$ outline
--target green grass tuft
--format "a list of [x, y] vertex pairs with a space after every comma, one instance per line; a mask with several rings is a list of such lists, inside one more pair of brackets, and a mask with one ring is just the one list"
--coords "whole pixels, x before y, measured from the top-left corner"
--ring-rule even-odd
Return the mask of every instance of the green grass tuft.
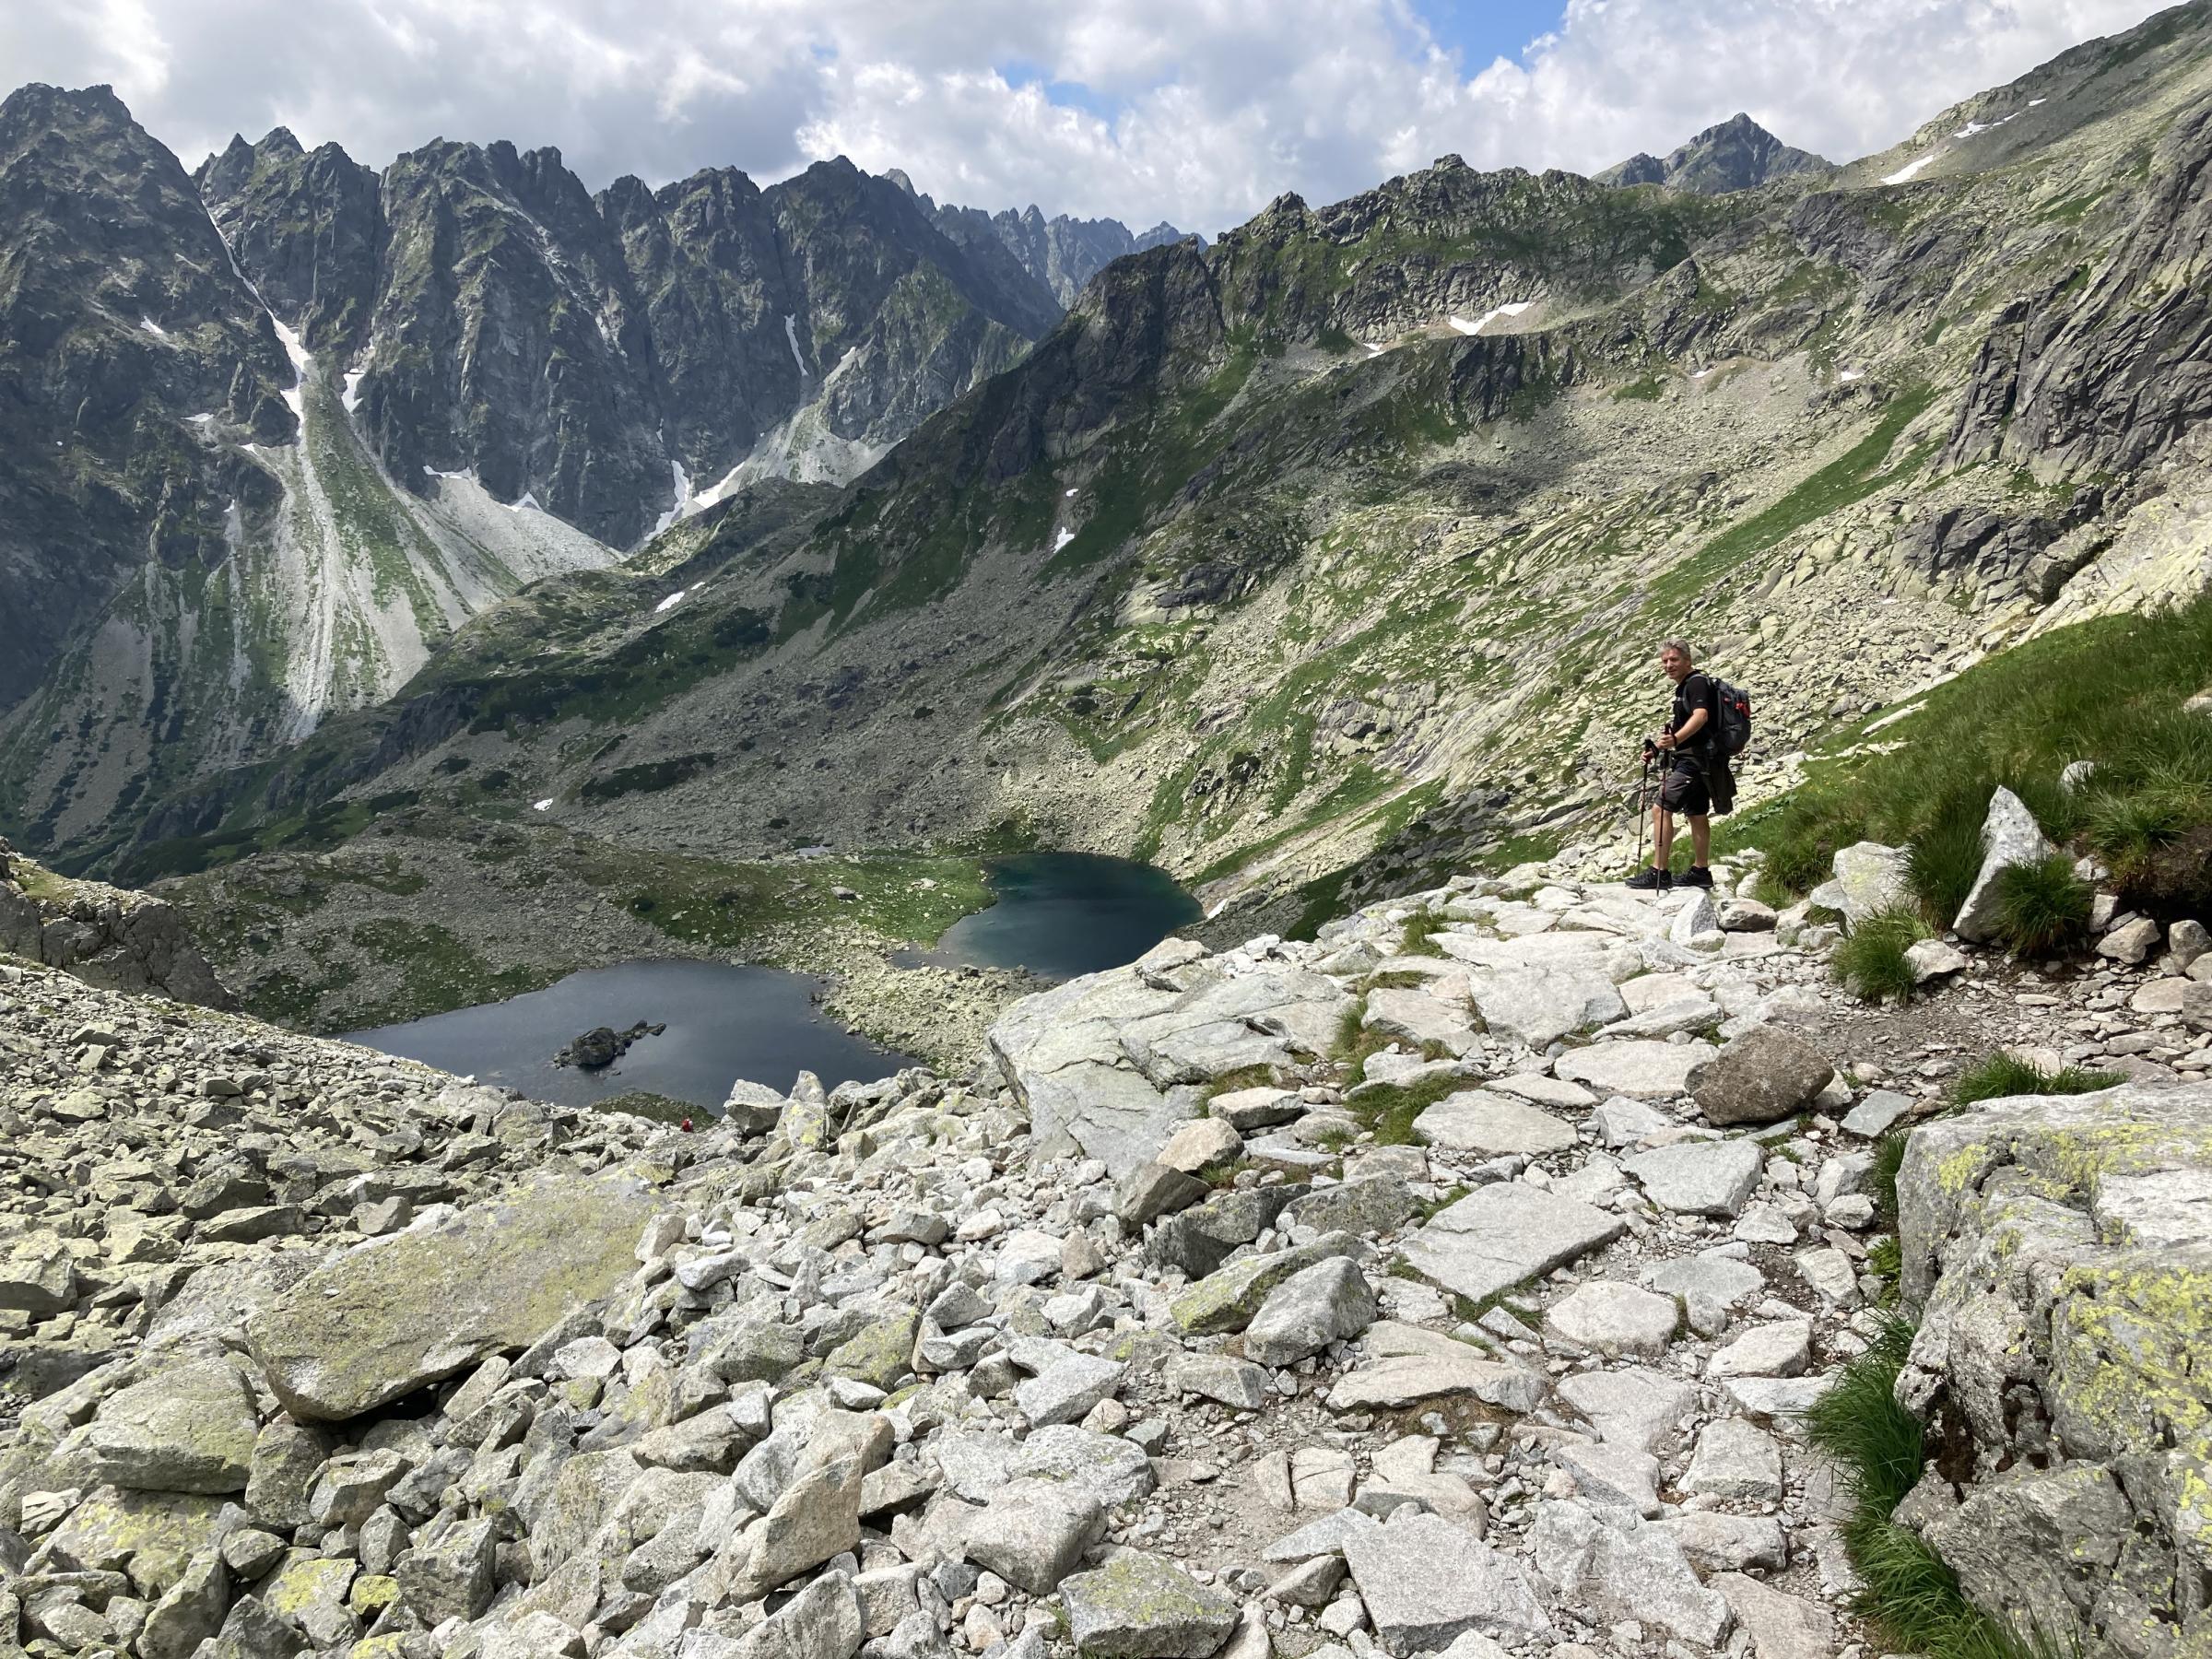
[[1908, 1145], [1909, 1130], [1893, 1127], [1877, 1141], [1872, 1150], [1873, 1161], [1867, 1176], [1877, 1207], [1877, 1226], [1894, 1232], [1897, 1223], [1897, 1180]]
[[1920, 1479], [1924, 1454], [1923, 1427], [1919, 1419], [1897, 1402], [1892, 1390], [1911, 1347], [1915, 1329], [1900, 1315], [1884, 1318], [1866, 1351], [1842, 1368], [1834, 1383], [1807, 1411], [1806, 1423], [1813, 1443], [1841, 1464], [1853, 1496], [1878, 1507], [1885, 1520]]
[[1832, 972], [1851, 992], [1864, 1001], [1906, 1000], [1916, 986], [1915, 974], [1905, 954], [1912, 946], [1932, 935], [1919, 914], [1899, 907], [1869, 915], [1837, 946], [1831, 959]]
[[1887, 1281], [1881, 1299], [1883, 1306], [1892, 1308], [1896, 1305], [1902, 1268], [1901, 1247], [1897, 1237], [1893, 1234], [1876, 1237], [1868, 1246], [1866, 1263], [1868, 1269]]
[[1996, 905], [1995, 930], [1999, 941], [2018, 958], [2045, 958], [2065, 954], [2087, 944], [2092, 893], [2063, 853], [2053, 853], [2041, 861], [2009, 865], [1997, 873], [1994, 888]]
[[1474, 1078], [1448, 1074], [1407, 1085], [1392, 1085], [1360, 1094], [1347, 1102], [1347, 1109], [1366, 1125], [1377, 1145], [1418, 1145], [1412, 1124], [1425, 1109], [1452, 1094], [1476, 1087]]
[[1938, 924], [1947, 925], [1962, 907], [1978, 876], [1984, 854], [1981, 835], [1994, 784], [1979, 773], [1946, 786], [1916, 829], [1909, 851], [1908, 879], [1925, 916]]
[[1424, 951], [1428, 940], [1449, 926], [1447, 919], [1438, 913], [1423, 911], [1410, 917], [1404, 925], [1397, 949], [1399, 954], [1436, 954]]
[[1891, 1514], [1920, 1478], [1925, 1449], [1922, 1424], [1895, 1399], [1894, 1387], [1915, 1334], [1912, 1323], [1894, 1313], [1885, 1316], [1866, 1351], [1844, 1366], [1834, 1385], [1807, 1411], [1806, 1421], [1812, 1442], [1838, 1464], [1854, 1508], [1843, 1529], [1848, 1554], [1865, 1583], [1855, 1609], [1873, 1625], [1885, 1649], [1912, 1652], [1927, 1659], [2035, 1659], [2042, 1645], [2021, 1642], [1994, 1619], [1967, 1601], [1955, 1574], [1918, 1535], [1891, 1521]]
[[2121, 1074], [2068, 1066], [2053, 1072], [2002, 1050], [1990, 1053], [1958, 1075], [1949, 1092], [1953, 1106], [1965, 1107], [1989, 1100], [2025, 1095], [2071, 1095], [2095, 1092], [2121, 1085], [2126, 1080]]

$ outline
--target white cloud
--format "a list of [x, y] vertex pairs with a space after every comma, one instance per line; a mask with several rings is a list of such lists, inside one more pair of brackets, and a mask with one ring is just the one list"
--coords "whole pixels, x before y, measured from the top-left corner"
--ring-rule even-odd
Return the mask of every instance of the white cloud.
[[656, 181], [729, 163], [769, 180], [837, 152], [875, 171], [897, 166], [941, 199], [1224, 229], [1286, 190], [1327, 202], [1453, 151], [1479, 166], [1598, 168], [1639, 149], [1663, 150], [1740, 107], [1790, 142], [1843, 159], [1889, 146], [1952, 101], [2014, 76], [2080, 40], [2130, 26], [2155, 8], [2147, 0], [1567, 0], [1559, 26], [1516, 56], [1468, 65], [1441, 48], [1410, 0], [1116, 0], [1079, 6], [1002, 0], [98, 0], [96, 5], [0, 11], [0, 58], [23, 76], [74, 85], [106, 79], [189, 166], [231, 134], [288, 124], [308, 144], [334, 138], [374, 166], [436, 135], [556, 146], [594, 186], [629, 171]]

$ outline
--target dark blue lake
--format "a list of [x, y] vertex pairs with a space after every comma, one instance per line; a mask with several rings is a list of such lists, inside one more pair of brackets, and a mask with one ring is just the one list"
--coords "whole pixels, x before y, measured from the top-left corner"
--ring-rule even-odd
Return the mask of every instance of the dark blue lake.
[[1003, 969], [1023, 968], [1046, 978], [1064, 979], [1133, 961], [1166, 935], [1201, 916], [1200, 904], [1162, 870], [1127, 859], [1052, 851], [1015, 855], [992, 862], [987, 877], [998, 901], [955, 923], [939, 939], [931, 958]]
[[[814, 1071], [826, 1086], [888, 1076], [912, 1062], [841, 1029], [812, 1004], [814, 980], [771, 968], [669, 959], [634, 962], [573, 973], [548, 987], [500, 1002], [347, 1034], [348, 1041], [517, 1090], [539, 1100], [583, 1107], [639, 1089], [712, 1109], [723, 1104], [733, 1080], [742, 1077], [788, 1091], [801, 1069]], [[552, 1056], [578, 1034], [602, 1024], [621, 1030], [641, 1020], [666, 1024], [664, 1033], [641, 1038], [612, 1065], [597, 1072], [554, 1065]]]

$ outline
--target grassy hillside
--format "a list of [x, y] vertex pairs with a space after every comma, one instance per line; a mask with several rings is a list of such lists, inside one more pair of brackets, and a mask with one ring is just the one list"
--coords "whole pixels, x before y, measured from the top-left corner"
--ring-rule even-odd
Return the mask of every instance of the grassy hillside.
[[[1913, 889], [1932, 924], [1947, 924], [1964, 899], [1981, 862], [1980, 833], [1991, 792], [2001, 784], [2022, 797], [2052, 839], [2092, 854], [2109, 867], [2125, 901], [2161, 913], [2201, 913], [2212, 901], [2212, 597], [2148, 614], [2104, 618], [2053, 630], [2019, 645], [1845, 735], [1793, 794], [1727, 823], [1721, 844], [1765, 848], [1768, 871], [1781, 886], [1800, 894], [1826, 878], [1835, 850], [1862, 839], [1911, 846]], [[2061, 774], [2082, 762], [2088, 769], [2067, 787]]]

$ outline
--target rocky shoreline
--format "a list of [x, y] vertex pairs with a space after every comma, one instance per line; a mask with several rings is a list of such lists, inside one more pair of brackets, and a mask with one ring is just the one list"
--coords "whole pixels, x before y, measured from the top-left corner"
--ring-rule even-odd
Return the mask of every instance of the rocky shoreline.
[[[2210, 1114], [2212, 1049], [2169, 949], [2047, 981], [1975, 956], [1912, 1008], [1864, 1008], [1829, 981], [1826, 928], [1734, 890], [1641, 897], [1529, 868], [1370, 906], [1300, 945], [1263, 937], [1218, 953], [1184, 941], [1014, 1004], [967, 1066], [786, 1095], [742, 1082], [701, 1132], [539, 1104], [241, 1017], [96, 989], [43, 965], [0, 965], [0, 1636], [34, 1653], [746, 1659], [1317, 1659], [1872, 1654], [1846, 1539], [1848, 1477], [1806, 1441], [1801, 1415], [1887, 1327], [1888, 1302], [1927, 1310], [1914, 1386], [1937, 1421], [1960, 1409], [1996, 1465], [2028, 1421], [2049, 1421], [2034, 1467], [1930, 1473], [1925, 1533], [1963, 1561], [2014, 1559], [2056, 1479], [2099, 1526], [2133, 1524], [2135, 1420], [2105, 1410], [2106, 1463], [2084, 1447], [2075, 1366], [2054, 1368], [2039, 1417], [1980, 1393], [1994, 1244], [1956, 1219], [2031, 1203], [2044, 1236], [2114, 1209], [2116, 1183], [2202, 1179], [2190, 1134], [2119, 1135], [2098, 1160], [2065, 1162], [2069, 1124]], [[2099, 1602], [2080, 1564], [2018, 1580], [1959, 1571], [2006, 1615], [2073, 1611], [2090, 1636], [2152, 1655], [2197, 1638], [2156, 1525], [2114, 1547], [2129, 1597]], [[2121, 1092], [1946, 1113], [1948, 1079], [1994, 1042], [2126, 1073]], [[1875, 1163], [1880, 1135], [1922, 1123], [1906, 1162], [1900, 1267], [1884, 1265]], [[1983, 1122], [2048, 1146], [2083, 1188], [2002, 1187], [2007, 1157], [1976, 1151]], [[2138, 1392], [2176, 1421], [2203, 1385], [2171, 1355]], [[2194, 1249], [2194, 1211], [2166, 1207], [2162, 1248]], [[2170, 1453], [2167, 1490], [2200, 1465]]]
[[[782, 881], [819, 886], [821, 900], [726, 942], [687, 926], [686, 909], [713, 910], [720, 875], [700, 877], [684, 898], [639, 904], [640, 880], [614, 878], [597, 860], [639, 864], [640, 856], [590, 844], [581, 852], [555, 830], [493, 830], [512, 839], [494, 863], [451, 829], [365, 836], [329, 853], [275, 853], [160, 886], [166, 903], [253, 1010], [295, 1029], [329, 1034], [407, 1020], [536, 990], [575, 971], [665, 958], [784, 968], [822, 981], [818, 1001], [841, 1025], [881, 1046], [953, 1070], [981, 1051], [986, 1028], [1005, 1006], [1037, 984], [1021, 974], [932, 963], [900, 968], [891, 959], [912, 942], [869, 921], [867, 900], [838, 901], [805, 860], [764, 867]], [[931, 936], [962, 912], [960, 903], [938, 903], [926, 921]]]

